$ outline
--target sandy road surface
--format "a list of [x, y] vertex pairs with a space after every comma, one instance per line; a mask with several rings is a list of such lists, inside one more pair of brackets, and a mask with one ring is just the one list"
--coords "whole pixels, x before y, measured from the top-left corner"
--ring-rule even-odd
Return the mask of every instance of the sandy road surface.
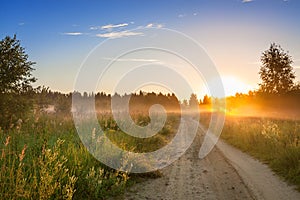
[[300, 193], [296, 191], [294, 187], [290, 186], [271, 171], [271, 169], [266, 165], [254, 159], [248, 155], [233, 147], [220, 140], [217, 144], [217, 147], [229, 161], [231, 164], [237, 171], [247, 186], [252, 192], [255, 195], [255, 199], [280, 200], [300, 200]]
[[178, 160], [171, 165], [161, 170], [164, 175], [160, 178], [147, 180], [147, 181], [138, 184], [128, 190], [125, 194], [117, 199], [197, 199], [255, 199], [254, 195], [248, 188], [240, 176], [237, 172], [218, 149], [214, 148], [208, 156], [201, 160], [199, 159], [198, 154], [203, 137], [203, 132], [199, 131], [192, 145], [186, 153]]
[[255, 160], [251, 157], [223, 142], [219, 141], [216, 147], [202, 160], [198, 158], [199, 149], [204, 137], [204, 132], [202, 128], [198, 133], [192, 145], [186, 153], [178, 160], [171, 165], [161, 170], [164, 175], [160, 178], [147, 180], [132, 187], [123, 195], [115, 199], [160, 199], [165, 200], [170, 199], [218, 199], [222, 200], [241, 199], [296, 199], [300, 199], [300, 193], [296, 191], [274, 175], [268, 167]]

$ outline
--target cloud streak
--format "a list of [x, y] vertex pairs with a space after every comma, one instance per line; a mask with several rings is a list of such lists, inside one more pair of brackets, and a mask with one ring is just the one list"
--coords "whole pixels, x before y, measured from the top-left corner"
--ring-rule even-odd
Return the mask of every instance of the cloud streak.
[[88, 29], [93, 30], [97, 30], [101, 27], [93, 26], [92, 26]]
[[161, 28], [164, 26], [161, 24], [150, 23], [146, 25], [146, 28]]
[[186, 16], [186, 14], [180, 14], [179, 13], [178, 18], [182, 18]]
[[108, 38], [112, 39], [131, 36], [143, 35], [143, 33], [141, 32], [124, 31], [123, 31], [119, 32], [112, 32], [100, 34], [95, 35], [98, 37], [104, 38]]
[[242, 3], [248, 3], [253, 2], [253, 0], [242, 0]]
[[83, 33], [79, 32], [66, 32], [61, 34], [64, 34], [62, 35], [76, 36], [83, 35]]
[[149, 23], [146, 27], [146, 28], [150, 28], [153, 27], [153, 23]]
[[101, 25], [101, 29], [110, 29], [122, 27], [128, 26], [128, 23], [122, 23], [120, 24], [110, 24], [102, 26]]

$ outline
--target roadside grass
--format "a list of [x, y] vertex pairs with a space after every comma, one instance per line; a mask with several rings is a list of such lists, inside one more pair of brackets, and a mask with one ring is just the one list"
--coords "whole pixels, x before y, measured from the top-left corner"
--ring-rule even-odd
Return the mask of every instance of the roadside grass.
[[[125, 188], [133, 184], [138, 180], [138, 176], [112, 169], [104, 165], [94, 158], [87, 150], [82, 143], [75, 129], [71, 116], [55, 115], [45, 115], [44, 114], [20, 122], [8, 130], [0, 130], [0, 199], [106, 199], [110, 197], [116, 196], [123, 192]], [[111, 138], [117, 143], [120, 141], [128, 145], [128, 150], [134, 147], [139, 151], [151, 151], [157, 148], [155, 145], [160, 144], [164, 144], [166, 138], [172, 136], [171, 128], [177, 120], [169, 120], [168, 125], [164, 128], [159, 137], [151, 139], [151, 145], [147, 145], [139, 146], [140, 142], [145, 142], [126, 137], [116, 126], [110, 126], [115, 123], [111, 118], [107, 117], [99, 120], [101, 124], [106, 124], [105, 130], [109, 136], [111, 131], [115, 132]], [[140, 175], [152, 177], [159, 173], [156, 172]], [[145, 116], [139, 118], [145, 120]]]
[[[178, 128], [179, 123], [180, 119], [180, 115], [176, 114], [168, 114], [165, 125], [158, 133], [151, 137], [145, 138], [140, 138], [134, 137], [123, 132], [119, 130], [117, 126], [113, 127], [117, 127], [106, 132], [106, 136], [115, 144], [121, 148], [130, 151], [140, 153], [148, 152], [152, 152], [157, 150], [161, 148], [170, 142], [175, 135]], [[145, 126], [150, 123], [150, 119], [146, 116], [139, 115], [134, 117], [135, 123], [141, 126]]]
[[[271, 169], [290, 183], [295, 185], [300, 192], [300, 121], [296, 120], [286, 120], [270, 118], [248, 117], [226, 116], [226, 120], [224, 126], [221, 136], [225, 141], [269, 165]], [[204, 124], [208, 124], [209, 115], [207, 115], [201, 119]]]

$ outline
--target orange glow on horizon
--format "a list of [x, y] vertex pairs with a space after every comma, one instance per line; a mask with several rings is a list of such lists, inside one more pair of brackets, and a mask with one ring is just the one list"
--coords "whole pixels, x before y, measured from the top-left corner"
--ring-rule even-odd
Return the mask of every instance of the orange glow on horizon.
[[222, 79], [225, 95], [226, 97], [230, 96], [234, 96], [237, 93], [242, 93], [246, 94], [252, 89], [251, 86], [245, 83], [238, 78], [234, 76], [222, 76], [221, 79]]

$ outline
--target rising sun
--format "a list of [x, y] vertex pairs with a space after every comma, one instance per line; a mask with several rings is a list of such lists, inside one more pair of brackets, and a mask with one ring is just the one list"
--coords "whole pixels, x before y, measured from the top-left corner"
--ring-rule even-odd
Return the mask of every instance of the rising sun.
[[226, 96], [233, 96], [237, 93], [248, 93], [248, 92], [251, 88], [252, 87], [248, 85], [242, 81], [238, 78], [234, 76], [222, 76], [221, 79], [222, 79], [225, 95]]

